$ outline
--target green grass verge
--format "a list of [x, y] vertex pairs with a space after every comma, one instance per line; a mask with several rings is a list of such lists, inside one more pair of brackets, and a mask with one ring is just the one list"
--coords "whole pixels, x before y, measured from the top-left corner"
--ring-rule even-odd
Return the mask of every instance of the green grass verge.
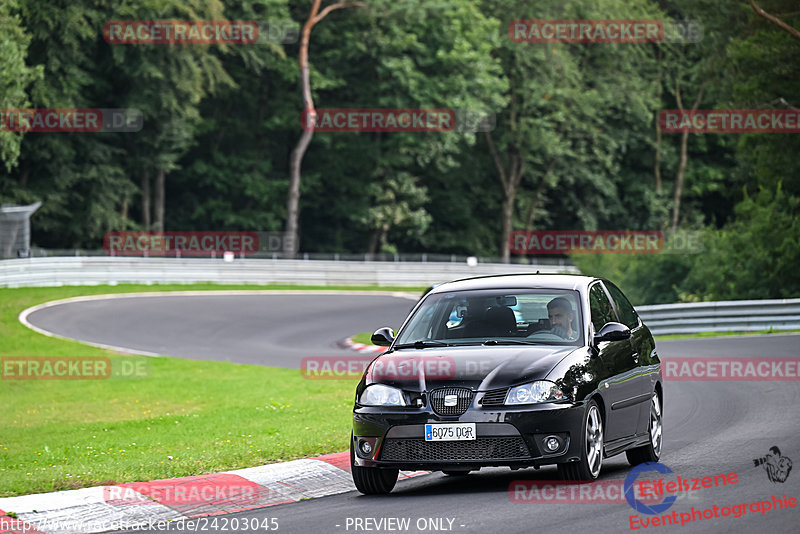
[[739, 336], [755, 335], [778, 334], [783, 334], [795, 332], [800, 332], [800, 329], [786, 330], [776, 330], [771, 328], [767, 330], [748, 332], [737, 332], [733, 331], [721, 332], [704, 332], [692, 334], [675, 334], [654, 336], [655, 341], [662, 341], [678, 339], [704, 338], [708, 337]]
[[360, 333], [352, 336], [352, 340], [357, 343], [360, 343], [368, 345], [374, 345], [371, 341], [371, 333], [365, 333]]
[[[149, 377], [125, 380], [0, 380], [0, 497], [105, 484], [185, 476], [246, 467], [345, 450], [348, 445], [355, 380], [306, 380], [295, 370], [218, 362], [194, 361], [165, 357], [160, 358], [134, 357], [149, 366]], [[107, 356], [114, 360], [130, 358], [72, 341], [50, 338], [31, 331], [18, 322], [17, 315], [26, 308], [44, 302], [81, 295], [174, 290], [253, 289], [335, 289], [410, 290], [406, 288], [363, 287], [351, 288], [198, 284], [194, 285], [132, 285], [75, 287], [0, 289], [0, 356]]]

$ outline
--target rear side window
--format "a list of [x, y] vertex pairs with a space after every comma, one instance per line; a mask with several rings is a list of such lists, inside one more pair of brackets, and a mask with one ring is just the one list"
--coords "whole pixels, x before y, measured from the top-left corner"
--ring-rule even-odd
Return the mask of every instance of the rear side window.
[[592, 285], [589, 292], [591, 319], [595, 332], [599, 332], [602, 327], [607, 323], [617, 321], [612, 305], [603, 289], [599, 283]]
[[638, 316], [633, 307], [618, 287], [609, 282], [604, 282], [615, 304], [620, 317], [621, 322], [631, 329], [638, 327], [639, 323]]

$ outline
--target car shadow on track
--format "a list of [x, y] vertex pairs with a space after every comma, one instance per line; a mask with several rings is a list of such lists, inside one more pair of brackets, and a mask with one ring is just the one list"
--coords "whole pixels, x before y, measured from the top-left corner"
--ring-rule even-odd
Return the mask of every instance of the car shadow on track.
[[[388, 497], [393, 498], [446, 495], [450, 496], [460, 494], [486, 494], [507, 493], [511, 484], [519, 480], [559, 481], [556, 466], [547, 466], [538, 470], [531, 468], [512, 471], [506, 468], [485, 468], [464, 476], [450, 476], [437, 472], [400, 481]], [[623, 457], [605, 461], [599, 480], [605, 480], [624, 479], [631, 467]], [[370, 499], [382, 499], [388, 496], [369, 496], [359, 495], [359, 498]]]

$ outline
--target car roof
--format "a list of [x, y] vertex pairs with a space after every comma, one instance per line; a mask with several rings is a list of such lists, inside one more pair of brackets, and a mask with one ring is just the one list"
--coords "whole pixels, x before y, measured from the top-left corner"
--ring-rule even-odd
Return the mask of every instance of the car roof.
[[429, 293], [441, 293], [453, 291], [484, 289], [518, 289], [522, 288], [567, 289], [573, 290], [588, 287], [590, 283], [598, 279], [593, 277], [577, 275], [555, 274], [538, 274], [520, 273], [518, 274], [510, 274], [483, 276], [458, 280], [441, 284], [434, 287]]

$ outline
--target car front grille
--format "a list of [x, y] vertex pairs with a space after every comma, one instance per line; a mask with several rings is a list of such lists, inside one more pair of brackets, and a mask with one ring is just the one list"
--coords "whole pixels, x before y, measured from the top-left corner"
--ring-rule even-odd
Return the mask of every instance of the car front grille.
[[[470, 389], [454, 387], [437, 388], [429, 393], [429, 399], [430, 405], [437, 414], [448, 416], [457, 416], [463, 414], [469, 407], [473, 397], [473, 393]], [[456, 396], [456, 404], [451, 406], [445, 406], [445, 398], [452, 396]]]
[[503, 405], [509, 388], [505, 387], [506, 388], [501, 388], [487, 391], [481, 401], [481, 406], [498, 406]]
[[406, 461], [410, 462], [488, 460], [530, 459], [530, 451], [521, 437], [505, 437], [479, 437], [474, 440], [466, 441], [449, 441], [433, 442], [418, 438], [408, 439], [389, 438], [384, 442], [380, 455], [380, 459], [386, 461]]

